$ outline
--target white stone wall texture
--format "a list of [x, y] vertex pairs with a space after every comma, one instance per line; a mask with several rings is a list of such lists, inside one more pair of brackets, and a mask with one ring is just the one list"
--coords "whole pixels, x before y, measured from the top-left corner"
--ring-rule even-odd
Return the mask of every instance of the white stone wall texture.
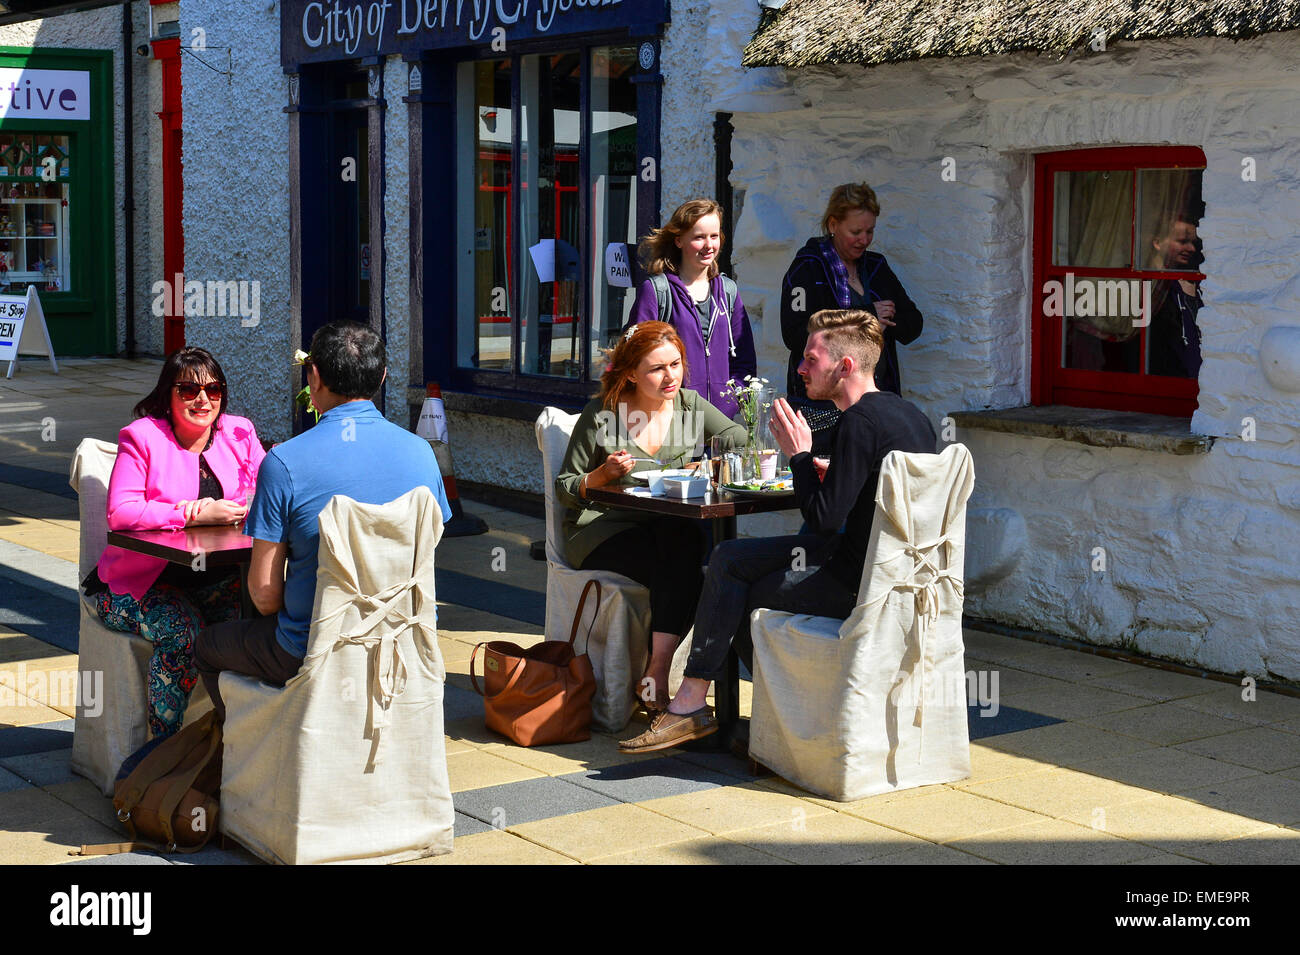
[[398, 57], [389, 57], [385, 63], [383, 95], [387, 103], [384, 121], [385, 136], [384, 257], [385, 268], [386, 352], [388, 364], [388, 376], [385, 383], [385, 412], [388, 419], [404, 427], [409, 426], [408, 384], [422, 386], [423, 382], [412, 382], [411, 377], [410, 251], [409, 244], [409, 106], [401, 101], [408, 91], [408, 65]]
[[[135, 4], [132, 16], [134, 34], [130, 58], [134, 93], [132, 122], [135, 140], [134, 186], [135, 190], [135, 335], [137, 351], [142, 354], [162, 354], [162, 319], [152, 316], [150, 287], [162, 271], [161, 173], [161, 133], [156, 111], [161, 108], [161, 66], [151, 58], [137, 57], [133, 48], [149, 39], [147, 4]], [[125, 179], [120, 7], [113, 7], [25, 22], [0, 27], [1, 46], [106, 50], [113, 51], [112, 83], [113, 137], [114, 192], [112, 208], [108, 213], [114, 217], [116, 285], [117, 347], [125, 348], [126, 320], [125, 305], [126, 231], [122, 213]]]
[[[299, 341], [290, 320], [288, 150], [288, 85], [279, 63], [279, 5], [243, 0], [208, 0], [200, 4], [181, 4], [181, 42], [189, 42], [196, 27], [204, 30], [207, 49], [183, 56], [184, 164], [184, 219], [187, 281], [259, 282], [261, 311], [255, 326], [239, 315], [210, 315], [186, 317], [187, 343], [210, 349], [221, 362], [232, 389], [231, 409], [256, 419], [261, 437], [284, 441], [291, 434], [291, 401], [301, 372], [290, 363]], [[231, 51], [230, 76], [226, 76], [228, 47]]]
[[[972, 506], [1014, 508], [1026, 521], [1030, 543], [1018, 572], [966, 601], [973, 615], [1232, 673], [1300, 682], [1300, 450], [1300, 396], [1269, 384], [1261, 362], [1283, 383], [1295, 358], [1283, 334], [1261, 356], [1261, 340], [1275, 326], [1295, 326], [1300, 301], [1294, 224], [1300, 216], [1300, 85], [1293, 68], [1300, 40], [1293, 32], [1241, 42], [1192, 40], [1113, 46], [1107, 52], [1058, 60], [1031, 56], [931, 60], [879, 67], [737, 72], [734, 89], [718, 89], [711, 108], [734, 112], [733, 185], [746, 194], [734, 247], [740, 288], [759, 325], [760, 366], [770, 376], [786, 366], [778, 315], [780, 281], [795, 250], [814, 232], [832, 186], [864, 179], [876, 188], [883, 209], [873, 248], [885, 254], [926, 318], [922, 338], [899, 351], [905, 392], [938, 426], [949, 411], [1015, 407], [1029, 403], [1032, 155], [1044, 150], [1139, 144], [1196, 145], [1205, 151], [1203, 240], [1206, 254], [1199, 405], [1191, 430], [1218, 436], [1210, 454], [1182, 456], [967, 430], [956, 433], [975, 455], [977, 482]], [[1242, 181], [1242, 158], [1256, 159], [1257, 181]], [[945, 156], [956, 161], [956, 182], [940, 179]], [[1256, 441], [1242, 441], [1242, 419], [1255, 418]], [[1105, 548], [1106, 571], [1093, 571], [1094, 548]]]

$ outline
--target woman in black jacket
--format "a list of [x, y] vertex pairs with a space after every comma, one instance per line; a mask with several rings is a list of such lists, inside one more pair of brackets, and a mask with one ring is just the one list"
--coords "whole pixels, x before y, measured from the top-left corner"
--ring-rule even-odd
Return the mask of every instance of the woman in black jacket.
[[874, 376], [877, 388], [898, 394], [902, 393], [896, 343], [908, 344], [918, 338], [923, 328], [923, 317], [882, 255], [866, 251], [872, 242], [880, 207], [874, 191], [865, 183], [839, 185], [833, 190], [822, 223], [825, 235], [809, 239], [795, 257], [784, 278], [781, 301], [782, 339], [791, 351], [786, 389], [814, 426], [814, 452], [830, 450], [829, 426], [838, 416], [832, 403], [808, 401], [797, 371], [806, 344], [808, 319], [819, 310], [859, 308], [875, 314], [884, 328], [885, 345]]

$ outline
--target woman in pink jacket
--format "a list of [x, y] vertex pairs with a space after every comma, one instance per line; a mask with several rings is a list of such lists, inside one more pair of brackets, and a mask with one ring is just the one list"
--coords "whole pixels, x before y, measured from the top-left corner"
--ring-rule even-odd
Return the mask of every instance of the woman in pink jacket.
[[[215, 358], [203, 348], [186, 347], [167, 357], [155, 389], [133, 409], [138, 419], [120, 431], [118, 451], [108, 490], [107, 519], [109, 530], [179, 529], [192, 524], [235, 524], [244, 518], [264, 452], [251, 421], [224, 413], [228, 395], [225, 376]], [[238, 617], [240, 581], [236, 570], [181, 566], [109, 545], [82, 586], [107, 628], [141, 636], [155, 645], [149, 671], [148, 720], [153, 737], [169, 736], [179, 730], [197, 675], [193, 655], [193, 642], [201, 626]]]

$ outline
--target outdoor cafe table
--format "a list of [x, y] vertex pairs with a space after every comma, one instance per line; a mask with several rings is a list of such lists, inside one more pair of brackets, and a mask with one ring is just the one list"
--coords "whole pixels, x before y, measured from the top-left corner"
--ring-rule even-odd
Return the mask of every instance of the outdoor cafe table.
[[[618, 508], [649, 513], [713, 521], [713, 542], [735, 539], [735, 516], [795, 509], [798, 503], [794, 495], [763, 497], [740, 496], [724, 490], [711, 490], [701, 497], [682, 499], [627, 493], [631, 489], [620, 487], [588, 488], [585, 492], [588, 500]], [[724, 679], [715, 683], [716, 713], [720, 728], [715, 746], [727, 748], [739, 724], [739, 661], [734, 649], [728, 654]]]
[[197, 525], [175, 530], [110, 531], [107, 536], [107, 543], [138, 553], [161, 558], [170, 562], [191, 566], [201, 554], [206, 568], [238, 566], [241, 578], [241, 615], [245, 617], [257, 616], [248, 593], [248, 571], [251, 558], [253, 539], [243, 534], [239, 525]]

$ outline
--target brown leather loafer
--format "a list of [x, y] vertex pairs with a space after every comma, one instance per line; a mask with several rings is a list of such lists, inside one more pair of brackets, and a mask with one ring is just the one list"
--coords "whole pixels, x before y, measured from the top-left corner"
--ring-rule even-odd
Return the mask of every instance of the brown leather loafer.
[[675, 714], [667, 710], [655, 717], [647, 731], [634, 738], [620, 742], [619, 751], [625, 753], [651, 752], [673, 747], [685, 742], [706, 737], [718, 731], [718, 724], [711, 707], [705, 706], [689, 714]]

